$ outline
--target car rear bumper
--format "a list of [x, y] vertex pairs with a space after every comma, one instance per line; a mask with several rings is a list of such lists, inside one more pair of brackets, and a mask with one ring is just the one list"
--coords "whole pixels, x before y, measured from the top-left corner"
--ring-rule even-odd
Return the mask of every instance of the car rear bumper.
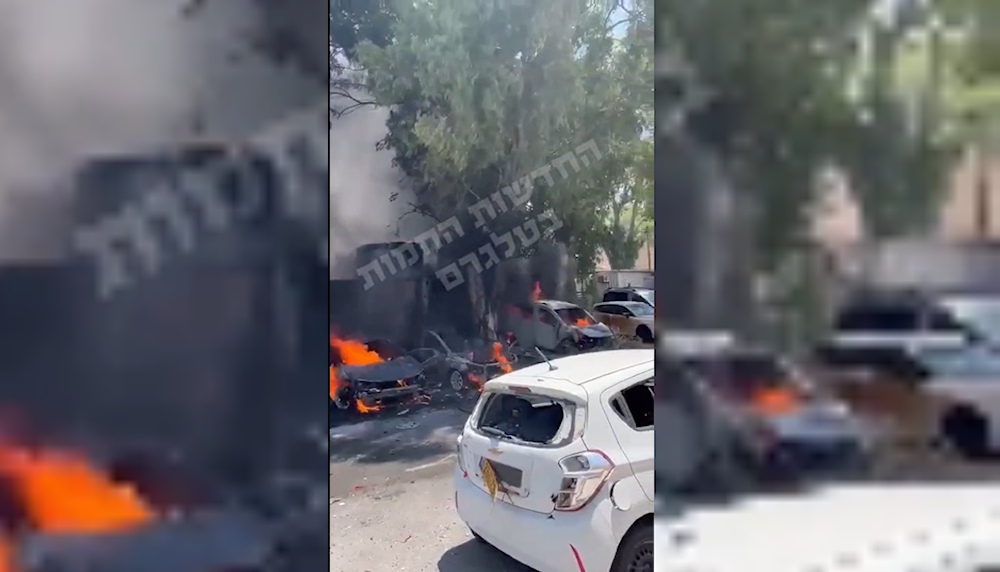
[[514, 507], [502, 501], [492, 501], [488, 495], [456, 470], [455, 483], [455, 495], [456, 509], [464, 522], [487, 542], [516, 560], [541, 572], [605, 572], [610, 569], [617, 547], [610, 521], [609, 501], [587, 506], [576, 512], [544, 514]]

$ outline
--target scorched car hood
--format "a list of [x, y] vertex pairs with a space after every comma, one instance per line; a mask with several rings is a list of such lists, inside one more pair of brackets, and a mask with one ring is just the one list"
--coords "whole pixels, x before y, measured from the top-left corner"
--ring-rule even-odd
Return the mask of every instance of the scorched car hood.
[[802, 494], [761, 495], [713, 508], [688, 507], [676, 516], [658, 518], [656, 572], [789, 572], [820, 571], [869, 572], [991, 570], [1000, 563], [1000, 486], [963, 484], [896, 484], [830, 486]]
[[613, 333], [609, 327], [603, 324], [598, 324], [589, 326], [579, 327], [578, 330], [584, 335], [591, 338], [604, 338], [612, 336]]
[[410, 356], [406, 356], [374, 364], [354, 366], [338, 366], [338, 373], [349, 379], [362, 382], [383, 382], [394, 381], [416, 377], [422, 373], [422, 366]]

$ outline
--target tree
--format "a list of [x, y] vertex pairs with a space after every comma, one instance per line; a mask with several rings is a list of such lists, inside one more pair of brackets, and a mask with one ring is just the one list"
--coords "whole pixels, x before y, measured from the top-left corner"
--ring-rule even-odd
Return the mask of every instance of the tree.
[[635, 150], [626, 155], [631, 162], [623, 171], [622, 181], [611, 198], [607, 207], [608, 213], [605, 224], [601, 226], [601, 248], [605, 253], [612, 268], [631, 268], [642, 245], [652, 238], [652, 221], [653, 183], [652, 176], [653, 140], [644, 140], [636, 143]]
[[780, 260], [783, 252], [800, 243], [804, 236], [807, 206], [812, 202], [813, 180], [818, 167], [839, 160], [858, 122], [858, 109], [845, 90], [857, 48], [856, 32], [860, 23], [868, 16], [872, 1], [850, 0], [843, 2], [810, 2], [806, 0], [751, 0], [687, 2], [680, 0], [658, 0], [657, 15], [665, 21], [665, 46], [682, 65], [665, 79], [677, 93], [698, 93], [698, 105], [688, 113], [684, 129], [718, 158], [722, 169], [740, 194], [748, 195], [760, 219], [755, 226], [761, 266], [768, 267]]
[[378, 47], [386, 47], [392, 40], [392, 26], [395, 16], [390, 3], [374, 0], [347, 2], [331, 0], [329, 16], [329, 51], [331, 112], [332, 118], [340, 117], [362, 107], [375, 105], [375, 102], [364, 95], [364, 83], [361, 70], [357, 68], [357, 48], [366, 41]]
[[[367, 76], [366, 88], [378, 103], [391, 109], [384, 147], [394, 150], [396, 161], [415, 189], [417, 200], [414, 209], [440, 220], [465, 213], [469, 206], [589, 140], [596, 141], [603, 157], [572, 176], [544, 183], [536, 180], [530, 201], [496, 218], [482, 232], [468, 232], [466, 241], [445, 255], [461, 256], [488, 240], [488, 231], [505, 232], [530, 217], [551, 209], [563, 224], [553, 239], [568, 246], [584, 271], [593, 265], [600, 242], [596, 229], [602, 229], [611, 199], [627, 177], [635, 143], [649, 127], [652, 99], [650, 38], [634, 32], [650, 21], [642, 5], [595, 6], [578, 0], [552, 0], [548, 2], [471, 0], [460, 2], [400, 2], [394, 5], [397, 17], [391, 28], [397, 42], [382, 46], [369, 42], [357, 49]], [[478, 273], [469, 268], [465, 277], [481, 331], [489, 336], [493, 330], [491, 291], [487, 291], [492, 272]]]

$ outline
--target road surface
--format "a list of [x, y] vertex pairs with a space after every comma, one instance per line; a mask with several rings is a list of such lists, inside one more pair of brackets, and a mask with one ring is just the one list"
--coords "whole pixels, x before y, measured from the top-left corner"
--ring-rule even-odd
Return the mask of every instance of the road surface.
[[[453, 504], [452, 473], [456, 435], [468, 415], [457, 409], [427, 408], [395, 416], [372, 418], [331, 429], [330, 572], [379, 572], [390, 570], [405, 572], [533, 572], [493, 549], [476, 542], [456, 514]], [[964, 464], [941, 458], [900, 454], [884, 459], [877, 471], [880, 477], [894, 481], [922, 480], [947, 481], [996, 481], [1000, 476], [1000, 463]]]
[[455, 439], [468, 414], [456, 409], [425, 409], [400, 416], [376, 418], [331, 429], [330, 572], [382, 572], [388, 570], [404, 572], [533, 572], [499, 552], [474, 540], [454, 510], [452, 480]]

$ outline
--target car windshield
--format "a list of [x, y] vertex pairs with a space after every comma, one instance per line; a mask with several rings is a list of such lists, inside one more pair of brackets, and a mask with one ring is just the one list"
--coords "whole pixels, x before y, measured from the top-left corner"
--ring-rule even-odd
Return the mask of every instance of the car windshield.
[[577, 326], [586, 326], [594, 324], [596, 322], [585, 309], [578, 307], [568, 307], [555, 310], [560, 319], [567, 324]]
[[632, 303], [625, 306], [636, 316], [650, 316], [654, 315], [654, 311], [652, 307], [642, 303]]
[[966, 298], [951, 300], [944, 303], [952, 315], [961, 323], [972, 329], [977, 333], [994, 340], [1000, 340], [1000, 298], [986, 297]]
[[654, 293], [653, 289], [648, 291], [638, 291], [637, 294], [647, 301], [650, 305], [654, 305]]
[[968, 349], [958, 349], [946, 350], [925, 351], [920, 358], [921, 363], [933, 377], [942, 377], [965, 380], [995, 380], [1000, 382], [1000, 354], [992, 350]]

